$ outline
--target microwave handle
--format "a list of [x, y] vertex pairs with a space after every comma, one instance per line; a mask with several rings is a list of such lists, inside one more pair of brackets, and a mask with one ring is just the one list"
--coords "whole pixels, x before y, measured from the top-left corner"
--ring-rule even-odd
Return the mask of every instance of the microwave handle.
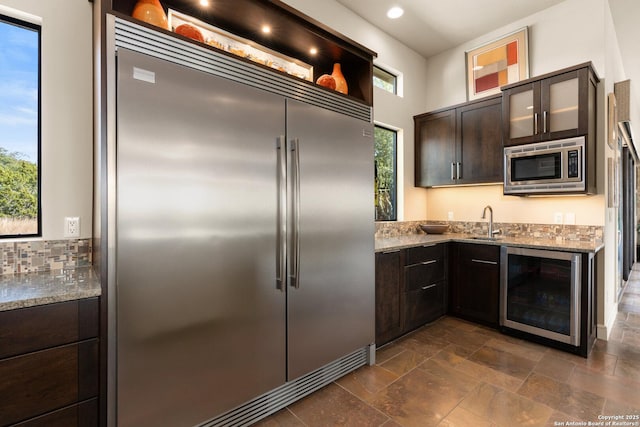
[[537, 135], [538, 133], [538, 113], [534, 113], [534, 135]]

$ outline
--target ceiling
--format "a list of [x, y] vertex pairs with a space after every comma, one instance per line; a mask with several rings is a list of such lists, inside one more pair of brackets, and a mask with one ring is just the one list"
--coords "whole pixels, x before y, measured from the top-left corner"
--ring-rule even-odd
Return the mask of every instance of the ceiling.
[[[510, 23], [562, 2], [563, 0], [336, 0], [340, 3], [368, 21], [427, 58], [481, 36]], [[608, 0], [622, 56], [622, 60], [626, 75], [631, 81], [633, 103], [637, 105], [640, 100], [640, 56], [637, 52], [637, 40], [640, 40], [640, 0]], [[403, 16], [395, 20], [388, 19], [385, 14], [389, 8], [396, 5], [402, 6], [405, 12]]]
[[[413, 0], [337, 0], [337, 1], [376, 26], [427, 58], [436, 54], [454, 47], [520, 19], [559, 3], [565, 0]], [[393, 20], [386, 18], [387, 10], [393, 5], [400, 5], [405, 10], [403, 17]]]

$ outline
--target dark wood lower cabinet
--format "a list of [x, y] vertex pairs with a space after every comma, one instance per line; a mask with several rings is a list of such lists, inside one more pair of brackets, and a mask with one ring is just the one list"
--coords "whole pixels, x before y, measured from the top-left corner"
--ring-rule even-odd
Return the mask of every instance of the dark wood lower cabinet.
[[402, 282], [403, 252], [399, 250], [387, 252], [376, 253], [375, 258], [376, 320], [376, 345], [380, 346], [400, 336], [403, 332], [403, 321], [404, 299]]
[[87, 401], [72, 405], [36, 418], [13, 425], [16, 427], [73, 427], [98, 426], [98, 399], [94, 398]]
[[442, 281], [425, 286], [426, 289], [421, 289], [405, 293], [406, 303], [405, 314], [406, 312], [405, 331], [409, 331], [419, 327], [438, 318], [446, 313], [446, 282]]
[[0, 393], [0, 426], [65, 426], [92, 427], [98, 425], [99, 359], [98, 318], [98, 299], [65, 302], [36, 307], [0, 312]]
[[465, 243], [452, 243], [451, 277], [450, 296], [450, 311], [453, 315], [494, 327], [498, 327], [499, 321], [500, 275], [500, 246]]
[[446, 313], [447, 289], [446, 275], [448, 271], [447, 265], [446, 244], [438, 244], [393, 251], [376, 253], [376, 346], [381, 346], [412, 330], [436, 319]]

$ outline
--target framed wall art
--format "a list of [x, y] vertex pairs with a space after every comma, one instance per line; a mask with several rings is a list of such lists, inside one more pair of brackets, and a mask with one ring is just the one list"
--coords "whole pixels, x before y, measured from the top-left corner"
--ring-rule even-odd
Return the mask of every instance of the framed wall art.
[[467, 98], [472, 100], [499, 93], [501, 86], [517, 82], [529, 78], [528, 45], [528, 27], [524, 27], [493, 41], [466, 52]]

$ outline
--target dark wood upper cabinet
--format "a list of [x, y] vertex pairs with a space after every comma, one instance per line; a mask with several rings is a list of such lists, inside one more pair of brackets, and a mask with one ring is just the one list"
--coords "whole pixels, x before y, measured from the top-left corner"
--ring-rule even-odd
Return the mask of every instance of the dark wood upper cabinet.
[[455, 134], [455, 109], [414, 117], [415, 129], [415, 185], [419, 187], [428, 187], [436, 185], [450, 185], [454, 183], [454, 172], [455, 152], [454, 148]]
[[465, 106], [456, 109], [456, 119], [457, 125], [456, 140], [457, 158], [461, 162], [460, 171], [457, 177], [457, 183], [463, 184], [501, 182], [503, 178], [503, 157], [501, 96], [486, 101], [482, 101]]
[[538, 142], [587, 135], [591, 139], [595, 139], [595, 104], [598, 79], [590, 62], [503, 87], [503, 138], [505, 146]]
[[421, 187], [462, 184], [466, 185], [482, 183], [501, 182], [503, 177], [502, 113], [501, 96], [495, 96], [490, 98], [466, 103], [446, 109], [414, 116], [415, 132], [415, 185]]
[[[201, 7], [198, 1], [190, 0], [160, 0], [165, 10], [172, 9], [190, 16], [238, 36], [252, 41], [272, 50], [301, 61], [313, 66], [313, 85], [319, 76], [332, 73], [334, 63], [340, 63], [349, 88], [349, 96], [369, 106], [373, 105], [373, 59], [376, 53], [278, 0], [221, 0], [211, 1], [208, 7]], [[106, 0], [112, 5], [105, 10], [122, 18], [129, 19], [142, 25], [149, 25], [133, 19], [131, 15], [137, 0]], [[193, 41], [200, 46], [233, 55], [215, 47]], [[268, 34], [264, 34], [261, 29], [267, 23], [273, 30]], [[151, 27], [157, 30], [181, 38], [181, 36], [156, 27]], [[318, 50], [314, 56], [309, 52], [312, 47]]]

